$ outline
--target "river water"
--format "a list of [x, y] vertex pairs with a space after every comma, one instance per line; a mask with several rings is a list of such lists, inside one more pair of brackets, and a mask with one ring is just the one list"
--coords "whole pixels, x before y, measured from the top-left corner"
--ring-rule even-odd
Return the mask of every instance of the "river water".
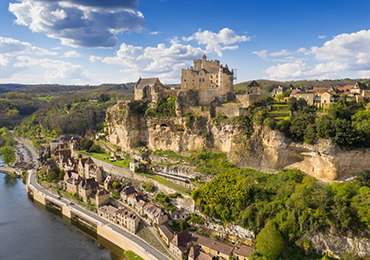
[[[77, 224], [72, 224], [70, 220], [38, 203], [31, 200], [27, 195], [26, 188], [21, 179], [16, 179], [12, 178], [7, 175], [0, 173], [0, 260], [7, 260], [25, 259], [30, 260], [47, 260], [51, 259], [55, 260], [94, 259], [111, 259], [116, 260], [125, 259], [123, 255], [123, 251], [111, 243], [102, 238], [98, 237], [84, 227]], [[2, 162], [0, 156], [0, 169]]]

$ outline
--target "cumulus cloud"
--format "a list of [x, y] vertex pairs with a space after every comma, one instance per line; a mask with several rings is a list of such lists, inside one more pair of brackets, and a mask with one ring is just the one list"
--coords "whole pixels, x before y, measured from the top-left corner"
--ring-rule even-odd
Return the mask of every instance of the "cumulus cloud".
[[206, 45], [206, 52], [217, 52], [218, 56], [222, 57], [222, 50], [229, 49], [234, 49], [238, 47], [236, 45], [230, 46], [231, 45], [239, 42], [243, 42], [250, 41], [250, 37], [237, 35], [234, 31], [228, 28], [224, 28], [217, 33], [206, 30], [204, 31], [200, 30], [189, 37], [184, 37], [183, 40], [188, 41], [196, 40], [200, 45]]
[[264, 59], [267, 59], [269, 55], [268, 56], [268, 52], [267, 50], [263, 50], [261, 51], [254, 51], [253, 54], [255, 54], [260, 57]]
[[59, 39], [63, 45], [78, 47], [111, 47], [117, 45], [117, 39], [116, 34], [126, 31], [141, 31], [145, 26], [143, 14], [137, 10], [138, 0], [107, 0], [103, 1], [93, 0], [20, 0], [20, 3], [13, 3], [9, 4], [9, 11], [13, 13], [16, 17], [16, 24], [27, 26], [34, 32], [45, 33], [48, 37]]
[[206, 52], [200, 48], [194, 47], [190, 45], [184, 45], [176, 41], [171, 41], [170, 45], [169, 47], [162, 43], [157, 45], [156, 47], [148, 47], [144, 48], [139, 46], [128, 45], [124, 43], [122, 44], [114, 57], [107, 57], [102, 60], [102, 63], [119, 65], [124, 67], [123, 72], [130, 72], [135, 79], [139, 77], [148, 76], [157, 76], [164, 80], [170, 81], [178, 78], [180, 69], [185, 67], [188, 65], [188, 61], [202, 56]]
[[27, 42], [23, 42], [16, 39], [0, 37], [0, 82], [7, 82], [30, 83], [62, 83], [63, 80], [67, 80], [75, 82], [82, 79], [87, 80], [86, 73], [81, 66], [55, 59], [49, 58], [50, 57], [54, 57], [57, 53], [48, 51], [48, 50], [34, 46]]
[[[363, 30], [349, 34], [345, 33], [336, 36], [332, 39], [327, 41], [321, 46], [313, 46], [308, 49], [303, 47], [298, 49], [295, 53], [289, 53], [288, 51], [268, 54], [267, 51], [253, 52], [262, 58], [267, 59], [267, 57], [279, 54], [295, 55], [295, 57], [285, 62], [269, 67], [265, 72], [271, 77], [269, 78], [284, 80], [302, 78], [322, 78], [347, 77], [350, 73], [357, 72], [359, 76], [369, 75], [370, 67], [370, 30]], [[302, 55], [305, 55], [305, 62], [302, 58]]]
[[16, 39], [10, 38], [0, 37], [0, 54], [6, 54], [4, 53], [12, 54], [10, 53], [26, 54], [47, 55], [55, 55], [58, 53], [54, 52], [51, 52], [45, 49], [36, 47], [27, 42], [23, 42]]
[[274, 57], [285, 56], [292, 55], [292, 53], [291, 53], [286, 50], [282, 50], [282, 51], [270, 53], [270, 56]]
[[63, 57], [70, 58], [77, 58], [82, 56], [81, 54], [74, 50], [66, 52], [63, 54]]
[[91, 62], [95, 62], [98, 61], [102, 59], [102, 57], [98, 56], [91, 55], [89, 58], [90, 63]]
[[324, 39], [328, 36], [324, 35], [320, 35], [319, 34], [318, 39]]

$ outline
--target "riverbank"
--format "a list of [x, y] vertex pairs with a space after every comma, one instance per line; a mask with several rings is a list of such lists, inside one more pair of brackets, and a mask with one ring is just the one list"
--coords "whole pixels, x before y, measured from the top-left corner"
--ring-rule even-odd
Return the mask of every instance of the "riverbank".
[[153, 248], [142, 239], [124, 230], [100, 217], [97, 215], [82, 208], [77, 205], [72, 204], [68, 201], [56, 195], [49, 192], [39, 185], [36, 180], [37, 159], [37, 155], [33, 148], [25, 143], [24, 146], [29, 149], [33, 159], [34, 164], [32, 170], [29, 170], [27, 181], [27, 192], [33, 196], [34, 200], [44, 205], [51, 204], [59, 208], [63, 216], [65, 216], [71, 219], [75, 218], [80, 219], [87, 223], [96, 227], [98, 235], [106, 239], [116, 245], [125, 250], [131, 250], [144, 259], [152, 260], [157, 259], [168, 259], [168, 258]]

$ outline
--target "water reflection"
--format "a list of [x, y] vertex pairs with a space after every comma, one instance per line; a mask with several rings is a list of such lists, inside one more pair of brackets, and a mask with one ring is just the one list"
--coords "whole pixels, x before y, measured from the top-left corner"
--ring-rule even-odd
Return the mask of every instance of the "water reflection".
[[4, 183], [6, 187], [11, 187], [16, 185], [17, 183], [17, 178], [12, 177], [6, 174], [4, 177]]

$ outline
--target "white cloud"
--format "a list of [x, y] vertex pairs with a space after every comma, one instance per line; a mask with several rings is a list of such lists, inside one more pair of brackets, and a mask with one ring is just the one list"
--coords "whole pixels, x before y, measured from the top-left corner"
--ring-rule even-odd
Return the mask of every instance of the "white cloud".
[[[308, 78], [323, 78], [346, 77], [356, 71], [360, 76], [367, 75], [370, 70], [370, 30], [363, 30], [348, 34], [346, 33], [335, 36], [332, 40], [328, 40], [321, 46], [314, 46], [308, 49], [303, 47], [298, 49], [295, 53], [297, 57], [287, 57], [286, 62], [272, 66], [265, 71], [271, 78], [285, 80], [289, 79]], [[253, 52], [262, 58], [266, 59], [270, 56], [279, 56], [280, 54], [289, 55], [294, 55], [286, 50], [285, 50], [280, 52], [268, 54], [267, 51]], [[301, 54], [305, 55], [305, 61], [301, 58]]]
[[267, 59], [268, 58], [268, 54], [267, 50], [264, 50], [260, 51], [254, 51], [253, 54], [255, 54], [260, 57], [264, 59]]
[[160, 33], [158, 31], [154, 31], [149, 33], [152, 35], [158, 35]]
[[270, 56], [274, 57], [285, 56], [292, 55], [292, 53], [291, 53], [286, 50], [282, 50], [282, 51], [270, 53]]
[[27, 42], [22, 42], [18, 40], [11, 38], [0, 37], [0, 54], [3, 53], [8, 53], [6, 54], [15, 53], [27, 54], [46, 55], [55, 55], [58, 53], [54, 52], [51, 52], [45, 49], [36, 47]]
[[60, 83], [64, 80], [76, 82], [78, 80], [87, 80], [85, 71], [83, 70], [81, 66], [59, 60], [49, 58], [45, 58], [45, 56], [55, 57], [56, 53], [34, 46], [27, 42], [22, 42], [16, 39], [0, 37], [0, 82], [34, 83]]
[[188, 61], [201, 57], [206, 52], [200, 48], [197, 48], [190, 45], [185, 45], [181, 44], [176, 41], [171, 41], [171, 45], [168, 47], [164, 44], [159, 44], [155, 47], [148, 47], [144, 48], [139, 46], [128, 45], [124, 43], [122, 44], [114, 57], [107, 57], [102, 60], [102, 63], [119, 65], [125, 68], [122, 71], [130, 73], [132, 78], [129, 80], [135, 80], [139, 77], [157, 76], [161, 78], [161, 81], [168, 82], [172, 82], [177, 81], [180, 73], [180, 69], [184, 68], [188, 65]]
[[324, 39], [328, 36], [324, 35], [320, 35], [319, 34], [318, 39]]
[[116, 34], [126, 31], [141, 31], [144, 27], [144, 17], [142, 13], [136, 10], [138, 4], [138, 0], [127, 0], [123, 1], [111, 0], [100, 1], [96, 0], [19, 0], [19, 3], [9, 3], [9, 9], [16, 17], [15, 23], [21, 25], [26, 26], [34, 32], [45, 33], [48, 37], [59, 39], [62, 44], [76, 47], [80, 46], [85, 47], [111, 47], [117, 45], [117, 39]]
[[98, 56], [94, 56], [92, 54], [89, 58], [90, 62], [95, 62], [103, 59], [101, 58], [103, 57]]
[[66, 52], [63, 54], [63, 57], [70, 58], [77, 58], [82, 56], [81, 54], [74, 50]]
[[188, 41], [196, 40], [200, 45], [206, 45], [206, 52], [217, 52], [218, 56], [222, 57], [222, 50], [229, 49], [235, 49], [235, 47], [230, 45], [240, 42], [250, 41], [250, 37], [237, 35], [234, 31], [228, 28], [224, 28], [217, 33], [212, 32], [207, 30], [203, 31], [200, 30], [189, 37], [184, 37], [183, 40]]

